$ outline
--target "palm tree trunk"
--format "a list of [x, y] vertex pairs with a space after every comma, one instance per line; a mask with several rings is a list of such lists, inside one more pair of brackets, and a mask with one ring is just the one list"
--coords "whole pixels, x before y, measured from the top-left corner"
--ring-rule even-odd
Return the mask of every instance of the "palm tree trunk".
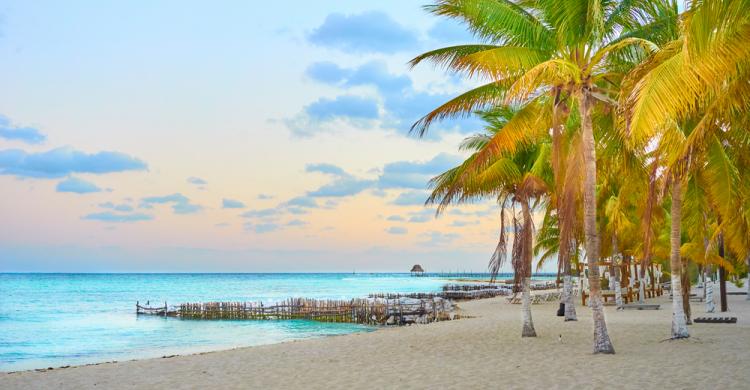
[[688, 267], [686, 259], [682, 257], [682, 272], [681, 277], [683, 302], [683, 306], [686, 318], [686, 324], [691, 326], [692, 322], [691, 319], [690, 296], [690, 282], [688, 272]]
[[[536, 333], [534, 327], [531, 312], [531, 302], [530, 281], [532, 262], [533, 240], [531, 239], [532, 231], [532, 219], [528, 198], [522, 198], [520, 201], [522, 207], [523, 219], [523, 233], [525, 236], [523, 240], [524, 249], [522, 253], [524, 264], [526, 266], [522, 284], [522, 312], [523, 318], [522, 337], [536, 337]], [[517, 237], [513, 239], [519, 239]]]
[[[719, 282], [720, 304], [720, 311], [725, 313], [728, 309], [727, 305], [726, 286], [726, 271], [723, 266], [719, 266]], [[718, 237], [718, 244], [719, 256], [724, 260], [724, 244], [723, 233], [720, 233]], [[719, 219], [719, 224], [721, 224], [721, 220]]]
[[591, 98], [589, 89], [585, 87], [581, 92], [580, 103], [580, 109], [582, 125], [582, 134], [584, 154], [585, 177], [584, 184], [584, 227], [586, 243], [586, 254], [589, 271], [589, 277], [590, 300], [594, 326], [594, 353], [602, 353], [613, 354], [615, 351], [608, 334], [603, 308], [598, 264], [599, 258], [599, 239], [597, 231], [596, 210], [596, 155], [591, 114]]
[[645, 268], [641, 262], [641, 266], [639, 271], [638, 272], [639, 295], [639, 303], [643, 304], [645, 301]]
[[704, 269], [704, 280], [705, 302], [705, 307], [706, 313], [711, 313], [715, 312], [714, 293], [714, 286], [712, 280], [712, 271], [707, 265]]
[[714, 285], [712, 281], [710, 276], [707, 276], [705, 281], [703, 283], [703, 287], [706, 291], [706, 313], [713, 313], [716, 309], [716, 305], [714, 302]]
[[536, 337], [536, 333], [534, 327], [531, 312], [531, 306], [530, 277], [524, 277], [522, 283], [522, 312], [523, 318], [522, 337]]
[[618, 261], [620, 257], [619, 249], [618, 245], [617, 236], [613, 233], [612, 242], [613, 251], [612, 262], [613, 264], [612, 268], [611, 277], [613, 286], [612, 287], [615, 292], [615, 299], [617, 310], [624, 310], [621, 288], [620, 287], [620, 266]]
[[564, 302], [565, 306], [564, 321], [577, 321], [577, 317], [575, 307], [575, 298], [573, 294], [572, 287], [572, 283], [571, 268], [570, 258], [567, 259], [569, 260], [565, 263], [564, 268], [565, 275], [564, 276], [564, 284], [563, 288], [564, 294]]
[[[750, 302], [750, 272], [748, 272], [747, 283], [747, 291], [746, 300], [749, 300]], [[750, 270], [750, 256], [749, 254], [746, 260], [748, 266], [748, 270]]]
[[683, 298], [681, 284], [681, 278], [682, 268], [680, 252], [681, 240], [681, 216], [682, 194], [681, 183], [679, 178], [674, 178], [672, 185], [671, 224], [671, 235], [670, 239], [671, 247], [670, 262], [671, 276], [672, 308], [673, 312], [672, 323], [672, 339], [687, 338], [689, 336], [683, 304]]

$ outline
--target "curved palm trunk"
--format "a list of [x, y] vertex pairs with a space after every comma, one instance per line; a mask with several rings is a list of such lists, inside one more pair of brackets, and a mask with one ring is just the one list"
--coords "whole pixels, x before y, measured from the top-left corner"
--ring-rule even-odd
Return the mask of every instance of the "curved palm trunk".
[[584, 184], [584, 225], [586, 244], [586, 254], [589, 273], [590, 302], [594, 324], [594, 353], [602, 353], [613, 354], [615, 351], [608, 334], [604, 315], [598, 264], [599, 256], [599, 240], [596, 223], [596, 156], [591, 114], [591, 98], [589, 89], [583, 88], [580, 100], [580, 109], [582, 125], [582, 134], [584, 154], [585, 177]]
[[[531, 238], [532, 226], [532, 219], [528, 199], [525, 198], [520, 201], [522, 207], [523, 219], [523, 235], [522, 242], [524, 246], [522, 254], [525, 267], [522, 283], [522, 312], [523, 318], [522, 337], [536, 337], [536, 333], [534, 327], [531, 312], [530, 272], [532, 264], [533, 243]], [[513, 239], [519, 239], [518, 236]]]
[[681, 210], [682, 196], [681, 183], [679, 179], [675, 179], [672, 184], [671, 227], [671, 235], [670, 239], [671, 247], [670, 265], [671, 271], [672, 309], [673, 313], [672, 322], [672, 338], [676, 339], [689, 337], [685, 314], [683, 306], [683, 299], [681, 283], [682, 266], [680, 253], [681, 239]]

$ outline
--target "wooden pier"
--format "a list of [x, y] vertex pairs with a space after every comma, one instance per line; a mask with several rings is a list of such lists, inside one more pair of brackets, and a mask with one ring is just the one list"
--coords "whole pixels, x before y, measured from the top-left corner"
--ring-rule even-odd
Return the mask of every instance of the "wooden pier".
[[183, 303], [173, 306], [167, 304], [155, 306], [136, 304], [136, 314], [191, 319], [218, 320], [281, 320], [304, 319], [324, 322], [351, 323], [371, 325], [399, 325], [415, 323], [425, 323], [455, 319], [459, 317], [455, 312], [454, 300], [467, 300], [488, 298], [509, 295], [513, 292], [512, 286], [500, 284], [447, 284], [442, 287], [442, 291], [432, 293], [374, 293], [365, 298], [346, 300], [325, 300], [301, 298], [291, 298], [271, 304], [260, 302], [219, 302]]
[[452, 302], [438, 297], [419, 299], [401, 297], [392, 299], [321, 300], [301, 298], [292, 298], [270, 305], [259, 302], [229, 302], [183, 303], [170, 308], [165, 302], [164, 306], [152, 307], [136, 304], [136, 314], [141, 315], [152, 315], [185, 319], [230, 320], [280, 320], [303, 319], [325, 322], [352, 323], [371, 325], [400, 325], [414, 323], [426, 323], [454, 319]]

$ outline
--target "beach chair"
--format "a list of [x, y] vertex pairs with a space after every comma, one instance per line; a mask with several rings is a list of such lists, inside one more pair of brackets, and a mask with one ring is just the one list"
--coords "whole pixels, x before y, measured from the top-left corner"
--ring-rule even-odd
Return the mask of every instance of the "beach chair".
[[737, 322], [737, 317], [698, 317], [693, 320], [693, 322], [698, 323], [730, 323], [732, 324]]

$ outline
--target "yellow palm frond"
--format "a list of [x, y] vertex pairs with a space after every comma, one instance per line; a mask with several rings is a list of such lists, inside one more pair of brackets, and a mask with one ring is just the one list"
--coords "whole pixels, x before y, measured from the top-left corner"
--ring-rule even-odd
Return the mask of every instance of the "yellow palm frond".
[[508, 122], [504, 127], [494, 134], [489, 142], [477, 156], [474, 162], [475, 169], [479, 168], [490, 161], [501, 156], [515, 153], [520, 147], [538, 142], [547, 135], [552, 121], [552, 114], [549, 100], [538, 97], [520, 109]]
[[432, 62], [435, 66], [457, 71], [463, 70], [460, 60], [469, 55], [499, 47], [495, 45], [479, 44], [468, 44], [466, 45], [456, 45], [429, 51], [418, 56], [409, 61], [409, 65], [413, 67], [425, 61]]
[[652, 42], [643, 38], [630, 37], [612, 43], [603, 47], [594, 54], [590, 62], [590, 67], [592, 70], [603, 67], [602, 60], [604, 59], [609, 55], [625, 49], [637, 47], [642, 49], [645, 54], [650, 54], [658, 50], [658, 47]]
[[468, 73], [469, 77], [479, 75], [496, 79], [502, 79], [516, 76], [532, 68], [547, 59], [549, 55], [545, 51], [523, 47], [511, 46], [501, 46], [481, 51], [462, 57], [455, 62], [454, 68]]
[[544, 87], [548, 88], [555, 85], [575, 84], [580, 83], [581, 72], [577, 65], [567, 60], [561, 59], [551, 59], [538, 64], [517, 78], [510, 87], [506, 95], [505, 103], [510, 104], [516, 102], [524, 101], [533, 93]]
[[[685, 108], [687, 97], [698, 94], [703, 86], [690, 69], [686, 66], [684, 54], [679, 53], [665, 60], [649, 72], [635, 84], [631, 95], [627, 102], [626, 112], [629, 117], [629, 122], [627, 129], [630, 135], [630, 143], [637, 145], [644, 145], [648, 139], [661, 130], [668, 120], [678, 117], [677, 112]], [[695, 109], [695, 102], [687, 103], [689, 111]]]

